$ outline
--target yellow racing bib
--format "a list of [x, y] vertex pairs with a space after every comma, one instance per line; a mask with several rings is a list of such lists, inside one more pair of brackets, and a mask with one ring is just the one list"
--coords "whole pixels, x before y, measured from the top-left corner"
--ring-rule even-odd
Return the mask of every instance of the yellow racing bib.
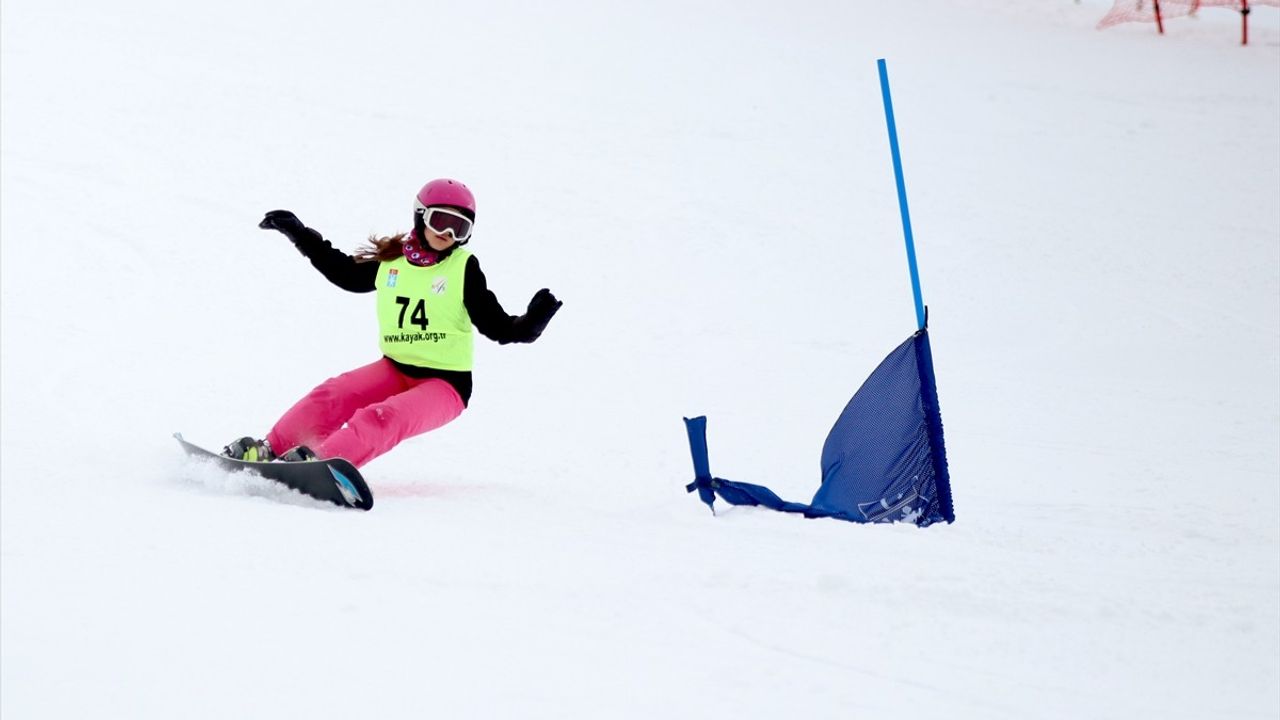
[[444, 261], [432, 266], [415, 266], [405, 258], [380, 263], [377, 281], [377, 308], [381, 351], [389, 358], [408, 365], [455, 371], [472, 370], [473, 348], [472, 324], [464, 303], [463, 285], [469, 252], [457, 247]]

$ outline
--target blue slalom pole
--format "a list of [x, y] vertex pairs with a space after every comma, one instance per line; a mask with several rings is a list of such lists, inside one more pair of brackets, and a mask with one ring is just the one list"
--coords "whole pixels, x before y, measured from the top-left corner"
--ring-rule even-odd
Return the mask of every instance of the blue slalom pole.
[[918, 325], [918, 329], [924, 330], [926, 322], [913, 239], [903, 173], [885, 60], [881, 58], [877, 62], [889, 135], [898, 196], [904, 232]]

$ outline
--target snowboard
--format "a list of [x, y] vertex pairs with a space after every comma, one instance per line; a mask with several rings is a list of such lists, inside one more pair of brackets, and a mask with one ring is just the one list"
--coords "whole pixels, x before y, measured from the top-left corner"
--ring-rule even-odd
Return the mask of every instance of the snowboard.
[[260, 477], [274, 481], [314, 498], [333, 503], [339, 506], [367, 511], [373, 507], [373, 495], [357, 468], [345, 459], [337, 458], [297, 462], [255, 462], [233, 459], [205, 449], [185, 441], [180, 432], [173, 434], [188, 455], [198, 458], [213, 461], [219, 466], [228, 471], [246, 470]]

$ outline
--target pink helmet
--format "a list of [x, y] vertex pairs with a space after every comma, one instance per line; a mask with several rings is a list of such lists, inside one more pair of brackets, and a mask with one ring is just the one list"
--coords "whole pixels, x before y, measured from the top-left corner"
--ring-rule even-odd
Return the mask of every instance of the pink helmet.
[[444, 178], [440, 178], [429, 182], [421, 188], [416, 197], [415, 210], [419, 211], [423, 208], [442, 205], [457, 208], [464, 211], [474, 222], [476, 210], [476, 206], [474, 196], [466, 185], [456, 180]]

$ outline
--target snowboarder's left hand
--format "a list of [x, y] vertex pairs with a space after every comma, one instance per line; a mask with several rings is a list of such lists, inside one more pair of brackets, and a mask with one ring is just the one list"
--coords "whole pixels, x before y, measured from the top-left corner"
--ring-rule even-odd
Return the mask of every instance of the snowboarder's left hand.
[[554, 315], [559, 310], [563, 303], [554, 296], [549, 289], [543, 288], [534, 295], [529, 304], [527, 312], [522, 319], [525, 327], [528, 343], [536, 340]]
[[563, 303], [554, 296], [548, 288], [542, 288], [534, 295], [529, 304], [527, 314], [532, 317], [542, 320], [543, 327], [559, 309]]

